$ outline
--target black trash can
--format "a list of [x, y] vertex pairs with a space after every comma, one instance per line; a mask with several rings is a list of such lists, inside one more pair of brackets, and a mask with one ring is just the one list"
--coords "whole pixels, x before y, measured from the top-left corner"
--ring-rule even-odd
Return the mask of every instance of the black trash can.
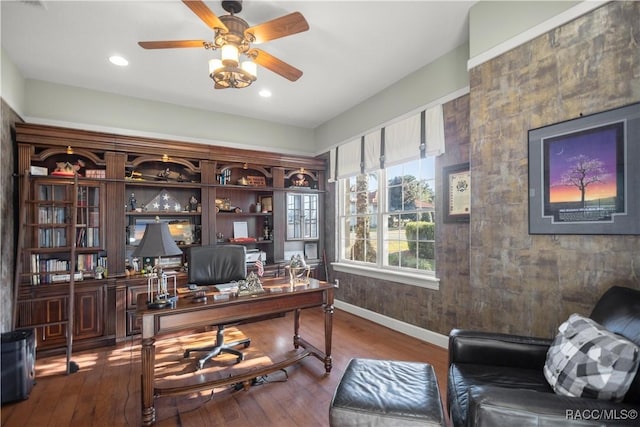
[[1, 398], [2, 404], [15, 401], [27, 399], [35, 382], [35, 350], [36, 346], [35, 339], [35, 333], [33, 329], [21, 329], [15, 331], [2, 333], [1, 338]]

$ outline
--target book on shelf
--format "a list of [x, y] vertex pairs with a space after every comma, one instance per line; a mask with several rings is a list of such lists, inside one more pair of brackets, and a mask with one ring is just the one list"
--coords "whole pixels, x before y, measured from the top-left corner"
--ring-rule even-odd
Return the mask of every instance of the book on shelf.
[[98, 227], [99, 225], [99, 212], [96, 210], [90, 210], [89, 213], [88, 223], [89, 227]]
[[40, 283], [39, 272], [39, 255], [37, 254], [32, 254], [31, 257], [31, 270], [30, 281], [32, 285], [37, 285]]
[[[61, 282], [66, 282], [70, 281], [70, 277], [71, 277], [69, 273], [59, 273], [57, 274], [51, 274], [50, 278], [50, 282], [52, 283]], [[81, 271], [79, 272], [74, 273], [74, 280], [83, 280], [83, 274]]]

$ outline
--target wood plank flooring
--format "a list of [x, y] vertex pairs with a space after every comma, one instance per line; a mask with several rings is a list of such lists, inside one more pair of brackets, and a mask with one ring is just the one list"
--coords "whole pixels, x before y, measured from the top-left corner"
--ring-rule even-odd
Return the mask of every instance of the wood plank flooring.
[[[247, 390], [227, 388], [175, 397], [156, 398], [157, 427], [217, 426], [252, 427], [327, 427], [330, 401], [349, 360], [358, 357], [428, 362], [434, 366], [438, 379], [443, 402], [446, 389], [447, 350], [410, 337], [337, 309], [334, 315], [333, 340], [333, 369], [330, 375], [325, 374], [322, 362], [309, 356], [298, 364], [269, 375]], [[141, 422], [140, 381], [140, 338], [133, 338], [116, 346], [75, 353], [72, 359], [81, 367], [77, 373], [65, 375], [65, 356], [59, 356], [37, 359], [36, 383], [28, 400], [2, 405], [1, 418], [3, 427], [120, 426], [139, 426]], [[175, 337], [158, 341], [156, 351], [156, 373], [172, 380], [195, 381], [200, 376], [229, 375], [228, 369], [245, 370], [282, 357], [292, 351], [293, 317], [289, 314], [283, 317], [228, 328], [227, 339], [245, 335], [252, 339], [251, 347], [244, 349], [245, 360], [236, 365], [234, 356], [223, 355], [206, 364], [205, 369], [195, 372], [197, 353], [186, 359], [181, 356], [186, 348], [210, 343], [216, 338], [213, 332]], [[310, 309], [302, 313], [301, 336], [322, 349], [324, 325], [321, 309]]]

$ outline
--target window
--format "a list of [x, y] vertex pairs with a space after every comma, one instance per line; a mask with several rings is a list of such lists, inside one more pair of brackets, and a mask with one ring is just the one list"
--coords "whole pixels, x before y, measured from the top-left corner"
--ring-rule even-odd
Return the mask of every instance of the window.
[[339, 249], [341, 262], [381, 269], [435, 276], [435, 157], [427, 157], [368, 173], [349, 177], [339, 180]]

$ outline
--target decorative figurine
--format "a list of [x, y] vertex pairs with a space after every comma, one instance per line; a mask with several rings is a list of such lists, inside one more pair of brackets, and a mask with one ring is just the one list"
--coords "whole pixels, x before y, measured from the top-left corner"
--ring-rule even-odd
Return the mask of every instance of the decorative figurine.
[[160, 171], [157, 175], [157, 177], [163, 180], [168, 180], [169, 177], [171, 172], [170, 169], [171, 168], [167, 168], [163, 171]]
[[73, 176], [79, 173], [80, 169], [86, 165], [82, 160], [78, 159], [74, 165], [67, 161], [65, 162], [56, 162], [56, 169], [50, 174], [56, 176]]
[[257, 275], [253, 271], [247, 276], [246, 280], [242, 280], [238, 282], [238, 296], [248, 295], [252, 295], [264, 292], [264, 290]]
[[305, 175], [301, 173], [297, 173], [299, 174], [296, 174], [296, 179], [293, 179], [293, 185], [297, 187], [305, 187], [309, 186], [309, 184], [305, 177]]
[[132, 212], [136, 210], [136, 201], [135, 194], [132, 192], [129, 198], [129, 205], [130, 209]]
[[191, 196], [188, 203], [188, 209], [190, 212], [194, 212], [197, 211], [198, 203], [198, 201], [195, 196]]

